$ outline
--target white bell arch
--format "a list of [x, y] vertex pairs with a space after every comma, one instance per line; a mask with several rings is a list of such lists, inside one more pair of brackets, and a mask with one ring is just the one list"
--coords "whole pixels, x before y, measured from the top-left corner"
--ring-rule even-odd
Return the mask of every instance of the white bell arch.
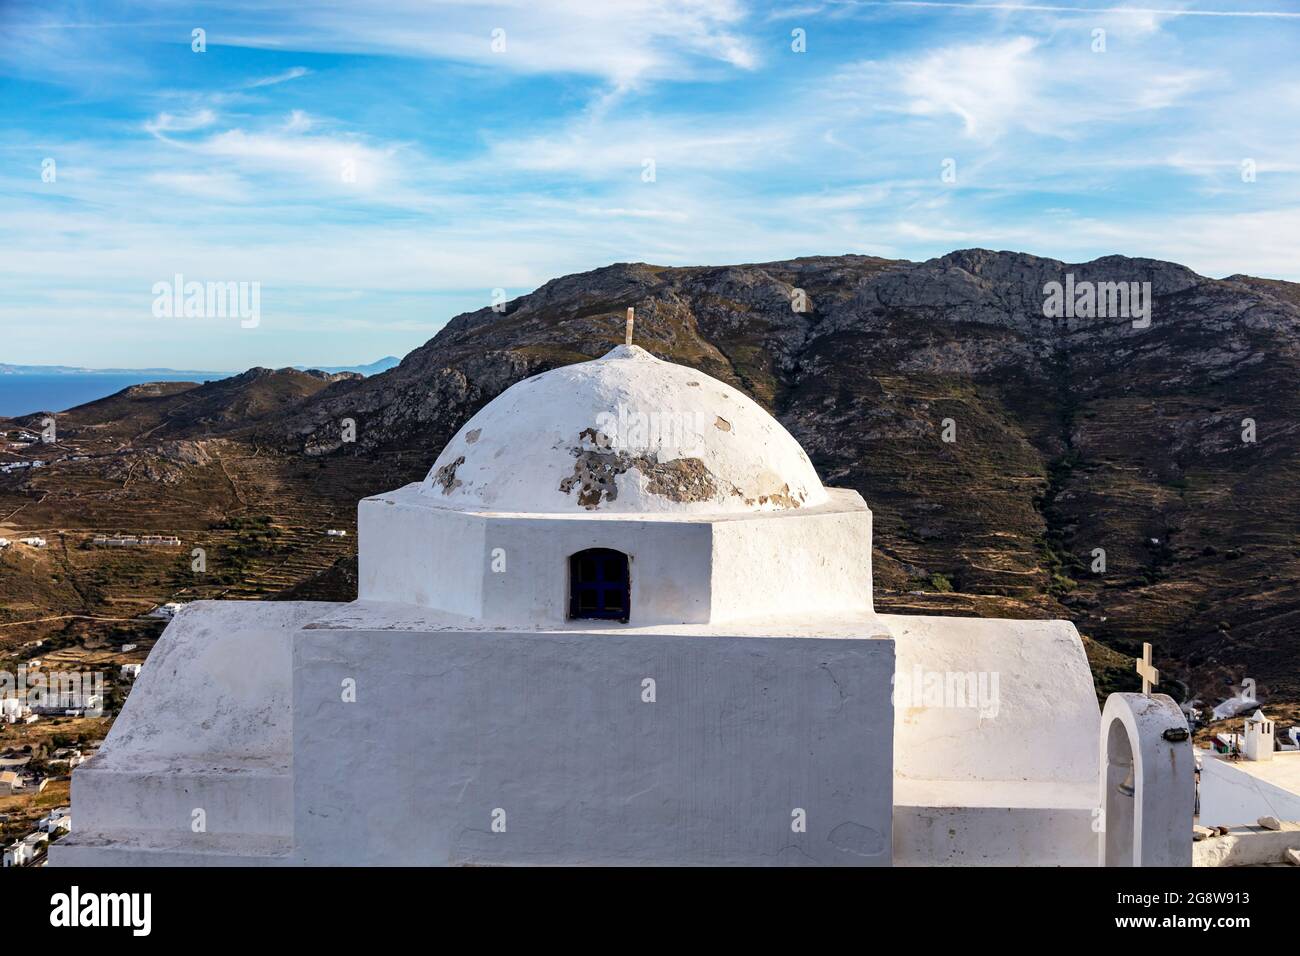
[[1103, 829], [1099, 846], [1099, 866], [1191, 866], [1195, 786], [1194, 777], [1194, 755], [1186, 720], [1176, 703], [1166, 694], [1123, 693], [1109, 695], [1102, 714], [1100, 741], [1100, 805], [1103, 810]]

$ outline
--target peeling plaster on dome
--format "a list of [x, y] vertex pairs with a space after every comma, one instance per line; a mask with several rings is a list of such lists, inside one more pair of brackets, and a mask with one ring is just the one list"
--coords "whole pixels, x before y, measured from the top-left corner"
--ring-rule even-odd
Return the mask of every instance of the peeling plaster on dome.
[[823, 504], [828, 496], [801, 446], [774, 418], [743, 393], [694, 369], [659, 360], [640, 347], [622, 345], [596, 360], [560, 368], [526, 379], [509, 388], [469, 420], [443, 450], [420, 488], [433, 507], [529, 513], [716, 513], [784, 510]]

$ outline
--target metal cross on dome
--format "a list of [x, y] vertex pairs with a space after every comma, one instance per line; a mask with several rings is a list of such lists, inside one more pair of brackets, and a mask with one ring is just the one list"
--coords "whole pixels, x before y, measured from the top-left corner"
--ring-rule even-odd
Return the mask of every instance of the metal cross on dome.
[[1143, 683], [1142, 694], [1150, 694], [1152, 686], [1158, 684], [1159, 672], [1152, 664], [1152, 647], [1150, 643], [1143, 643], [1143, 656], [1136, 661], [1136, 671], [1142, 678]]
[[634, 307], [628, 307], [626, 316], [625, 345], [632, 345], [634, 321]]

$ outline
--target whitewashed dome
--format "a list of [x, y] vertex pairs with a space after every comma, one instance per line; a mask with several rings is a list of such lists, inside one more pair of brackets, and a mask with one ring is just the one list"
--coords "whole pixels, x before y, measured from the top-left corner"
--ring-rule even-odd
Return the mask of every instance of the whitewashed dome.
[[804, 450], [782, 425], [745, 394], [694, 369], [660, 360], [638, 346], [622, 345], [598, 359], [552, 370], [514, 384], [472, 417], [445, 447], [419, 489], [431, 505], [468, 511], [581, 514], [707, 514], [795, 509], [823, 504], [828, 496]]

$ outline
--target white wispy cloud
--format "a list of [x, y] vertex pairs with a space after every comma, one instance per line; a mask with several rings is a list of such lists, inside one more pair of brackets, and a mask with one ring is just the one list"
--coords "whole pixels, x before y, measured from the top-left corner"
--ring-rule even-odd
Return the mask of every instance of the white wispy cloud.
[[922, 115], [951, 113], [960, 118], [967, 135], [984, 138], [997, 136], [1024, 114], [1042, 81], [1042, 65], [1032, 57], [1038, 43], [1026, 36], [992, 44], [972, 44], [943, 49], [904, 65], [898, 80], [908, 111]]
[[1151, 7], [1116, 5], [1090, 7], [1086, 6], [1027, 3], [985, 2], [966, 2], [938, 0], [828, 0], [832, 3], [860, 7], [929, 8], [1008, 13], [1024, 12], [1035, 13], [1075, 13], [1097, 15], [1147, 17], [1188, 17], [1274, 19], [1300, 19], [1300, 12], [1264, 9], [1200, 9], [1192, 7]]
[[245, 84], [245, 88], [252, 89], [275, 85], [293, 80], [307, 75], [311, 72], [306, 67], [294, 67], [281, 73], [256, 79]]
[[601, 78], [617, 86], [631, 86], [650, 79], [681, 78], [698, 73], [710, 63], [745, 70], [754, 68], [760, 60], [756, 45], [743, 29], [747, 9], [739, 0], [625, 0], [601, 5], [582, 0], [459, 2], [426, 3], [415, 0], [376, 0], [361, 6], [286, 5], [273, 7], [254, 17], [257, 29], [213, 35], [213, 43], [295, 51], [392, 53], [473, 63], [510, 72], [535, 73], [570, 73]]
[[239, 177], [228, 172], [214, 171], [154, 171], [145, 177], [148, 183], [167, 192], [178, 193], [210, 201], [245, 202], [251, 197], [248, 187]]
[[298, 132], [291, 126], [275, 132], [251, 131], [235, 128], [186, 144], [188, 150], [211, 158], [273, 173], [303, 175], [320, 184], [327, 184], [341, 191], [351, 187], [365, 191], [374, 191], [396, 179], [396, 167], [393, 161], [398, 147], [373, 147], [354, 137], [307, 135]]
[[1090, 124], [1122, 122], [1140, 113], [1161, 110], [1184, 102], [1217, 79], [1215, 70], [1184, 65], [1170, 58], [1137, 57], [1092, 53], [1087, 46], [1049, 47], [1035, 37], [1015, 36], [1009, 38], [939, 47], [918, 56], [904, 55], [881, 61], [866, 61], [842, 68], [831, 87], [832, 95], [865, 100], [878, 112], [900, 111], [924, 118], [957, 118], [966, 137], [987, 144], [1017, 129], [1052, 139], [1077, 139]]
[[162, 136], [169, 133], [189, 132], [211, 126], [217, 121], [217, 115], [213, 110], [205, 108], [181, 114], [161, 112], [145, 124], [145, 129], [156, 136]]
[[650, 118], [581, 118], [553, 130], [525, 137], [491, 137], [487, 154], [476, 164], [501, 171], [516, 170], [572, 173], [577, 175], [626, 178], [637, 182], [653, 161], [655, 178], [669, 177], [684, 170], [718, 172], [772, 163], [789, 146], [796, 131], [772, 118], [721, 119], [704, 123], [697, 117], [668, 117]]

